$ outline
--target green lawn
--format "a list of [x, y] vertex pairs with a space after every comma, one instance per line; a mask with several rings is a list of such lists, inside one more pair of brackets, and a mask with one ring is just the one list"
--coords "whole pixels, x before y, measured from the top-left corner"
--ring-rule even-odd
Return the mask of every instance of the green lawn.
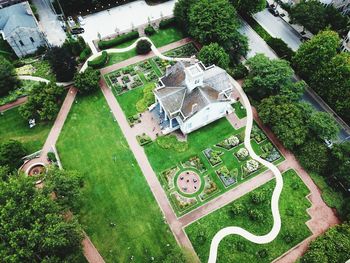
[[242, 106], [241, 102], [237, 101], [239, 102], [234, 103], [234, 106], [233, 104], [235, 111], [235, 112], [238, 118], [241, 119], [246, 117], [247, 116], [246, 109]]
[[112, 65], [128, 59], [137, 55], [136, 50], [137, 49], [133, 49], [131, 50], [126, 52], [120, 53], [113, 53], [109, 54], [109, 59], [105, 66], [104, 67]]
[[[75, 169], [80, 171], [84, 174], [83, 203], [80, 218], [85, 230], [99, 251], [107, 262], [129, 262], [132, 255], [135, 262], [149, 262], [152, 255], [158, 263], [167, 254], [168, 250], [176, 245], [175, 240], [163, 218], [159, 208], [139, 167], [118, 125], [115, 121], [101, 92], [96, 93], [98, 94], [87, 97], [78, 97], [78, 104], [74, 105], [68, 117], [57, 146], [63, 165], [67, 169]], [[115, 223], [116, 227], [111, 227], [110, 223]]]
[[141, 87], [136, 88], [132, 91], [134, 92], [126, 92], [120, 95], [116, 96], [117, 99], [126, 117], [132, 116], [138, 113], [137, 109], [136, 108], [136, 103], [143, 98], [143, 90], [145, 86], [141, 86]]
[[[282, 227], [281, 231], [275, 240], [270, 243], [262, 245], [258, 245], [250, 242], [238, 236], [234, 235], [229, 236], [220, 242], [217, 263], [226, 262], [258, 262], [256, 263], [270, 262], [300, 242], [308, 237], [311, 233], [305, 223], [309, 218], [306, 209], [310, 206], [310, 202], [304, 197], [310, 192], [297, 175], [294, 170], [289, 170], [283, 174], [284, 181], [284, 185], [279, 204], [282, 220]], [[275, 181], [271, 181], [250, 193], [242, 197], [230, 204], [210, 214], [188, 226], [185, 230], [202, 262], [206, 262], [208, 258], [210, 243], [215, 234], [221, 229], [228, 226], [239, 226], [255, 234], [260, 235], [268, 233], [272, 227], [272, 217], [270, 203], [273, 189], [275, 185]], [[260, 221], [254, 221], [248, 216], [249, 210], [260, 211], [262, 218]], [[252, 202], [252, 194], [261, 193], [265, 200], [257, 205]], [[243, 208], [240, 213], [231, 214], [231, 210], [233, 206]], [[265, 249], [268, 254], [264, 257], [264, 251]]]
[[40, 150], [44, 144], [52, 125], [52, 122], [37, 124], [34, 128], [30, 129], [27, 122], [22, 117], [19, 113], [17, 107], [12, 109], [4, 112], [0, 117], [0, 143], [12, 139], [17, 140], [22, 142], [29, 153], [31, 153]]

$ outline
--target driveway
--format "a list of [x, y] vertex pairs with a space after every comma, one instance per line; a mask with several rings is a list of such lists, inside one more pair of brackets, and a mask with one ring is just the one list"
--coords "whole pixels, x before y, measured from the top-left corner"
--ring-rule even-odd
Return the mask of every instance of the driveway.
[[116, 29], [120, 32], [130, 29], [133, 27], [137, 27], [148, 22], [149, 19], [153, 21], [162, 17], [168, 16], [173, 14], [173, 10], [176, 0], [168, 1], [164, 3], [152, 6], [147, 5], [144, 0], [140, 0], [116, 7], [90, 15], [85, 16], [85, 26], [84, 24], [85, 33], [81, 35], [88, 43], [98, 38], [98, 32], [103, 37], [116, 33]]
[[302, 43], [299, 36], [292, 27], [285, 22], [281, 17], [276, 17], [271, 14], [267, 9], [264, 9], [264, 10], [254, 15], [254, 17], [259, 24], [272, 36], [277, 38], [281, 38], [292, 50], [296, 51]]
[[247, 22], [240, 18], [242, 27], [239, 30], [240, 33], [246, 36], [247, 36], [249, 43], [249, 49], [250, 49], [247, 55], [247, 58], [253, 57], [254, 55], [258, 53], [262, 53], [272, 59], [278, 58], [276, 54], [274, 52], [258, 34], [249, 26]]
[[56, 15], [52, 10], [50, 6], [46, 0], [32, 0], [32, 2], [36, 7], [40, 18], [39, 25], [41, 29], [44, 33], [46, 36], [49, 43], [53, 46], [61, 46], [64, 42], [66, 37], [65, 33], [61, 27]]

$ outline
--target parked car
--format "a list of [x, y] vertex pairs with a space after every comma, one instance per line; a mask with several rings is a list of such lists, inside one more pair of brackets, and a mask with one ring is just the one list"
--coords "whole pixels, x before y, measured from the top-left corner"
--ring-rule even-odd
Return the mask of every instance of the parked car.
[[66, 24], [64, 21], [59, 21], [60, 24], [62, 29], [66, 32], [67, 29]]
[[71, 27], [75, 26], [75, 22], [71, 16], [69, 16], [67, 20], [70, 27]]
[[72, 34], [75, 35], [84, 33], [86, 31], [82, 28], [72, 28], [71, 31]]
[[77, 16], [77, 19], [80, 25], [84, 25], [85, 23], [85, 21], [82, 16], [78, 15], [80, 16]]
[[275, 6], [270, 6], [268, 9], [270, 13], [277, 17], [278, 15], [279, 17], [279, 13]]

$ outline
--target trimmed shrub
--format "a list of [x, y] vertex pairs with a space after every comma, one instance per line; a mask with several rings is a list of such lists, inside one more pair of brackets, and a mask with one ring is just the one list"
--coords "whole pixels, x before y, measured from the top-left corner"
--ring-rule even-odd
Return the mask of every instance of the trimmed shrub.
[[245, 78], [248, 74], [249, 72], [247, 68], [241, 63], [239, 64], [230, 72], [233, 78], [236, 79], [241, 79]]
[[149, 25], [144, 29], [144, 33], [148, 36], [150, 36], [156, 33], [156, 30], [150, 25]]
[[152, 45], [149, 41], [145, 40], [140, 40], [137, 44], [136, 46], [136, 50], [137, 54], [143, 55], [149, 53], [151, 51], [151, 47]]
[[253, 192], [250, 197], [251, 198], [251, 202], [254, 204], [259, 204], [265, 201], [266, 200], [266, 196], [265, 196], [264, 192]]
[[256, 221], [263, 221], [264, 217], [265, 216], [261, 213], [262, 212], [256, 209], [251, 209], [253, 210], [248, 210], [248, 215], [251, 220]]
[[52, 152], [48, 152], [47, 155], [47, 159], [51, 162], [56, 162], [57, 160], [55, 154]]
[[232, 218], [234, 218], [238, 215], [242, 213], [245, 209], [244, 205], [243, 205], [239, 203], [235, 204], [234, 203], [231, 207], [231, 209], [227, 212], [229, 212], [229, 216]]
[[79, 61], [81, 62], [85, 62], [91, 54], [92, 53], [90, 47], [87, 46], [80, 54], [79, 57]]
[[159, 28], [161, 29], [164, 29], [175, 26], [176, 24], [175, 18], [168, 18], [170, 19], [166, 19], [162, 20], [159, 24]]
[[288, 47], [288, 46], [282, 39], [278, 38], [269, 38], [266, 42], [277, 54], [281, 59], [285, 59], [289, 61], [291, 61], [291, 60], [295, 53], [292, 49]]
[[90, 61], [88, 61], [88, 66], [93, 67], [91, 68], [97, 69], [102, 67], [107, 63], [109, 56], [107, 52], [105, 51], [103, 51], [101, 56], [98, 57]]
[[139, 37], [139, 33], [136, 31], [132, 31], [128, 33], [127, 33], [110, 40], [102, 40], [98, 42], [98, 47], [101, 49], [105, 49], [113, 47], [131, 40], [136, 39]]

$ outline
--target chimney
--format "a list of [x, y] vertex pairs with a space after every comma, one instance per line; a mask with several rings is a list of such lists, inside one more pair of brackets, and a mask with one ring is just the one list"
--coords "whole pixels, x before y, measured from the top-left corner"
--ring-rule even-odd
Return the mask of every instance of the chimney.
[[198, 111], [198, 105], [199, 104], [195, 103], [192, 105], [192, 109], [191, 114], [193, 114]]
[[170, 73], [170, 71], [171, 65], [167, 65], [166, 68], [166, 75], [167, 77]]
[[192, 57], [191, 55], [190, 62], [191, 66], [192, 65], [196, 64], [196, 60], [197, 62], [196, 57], [194, 54]]

